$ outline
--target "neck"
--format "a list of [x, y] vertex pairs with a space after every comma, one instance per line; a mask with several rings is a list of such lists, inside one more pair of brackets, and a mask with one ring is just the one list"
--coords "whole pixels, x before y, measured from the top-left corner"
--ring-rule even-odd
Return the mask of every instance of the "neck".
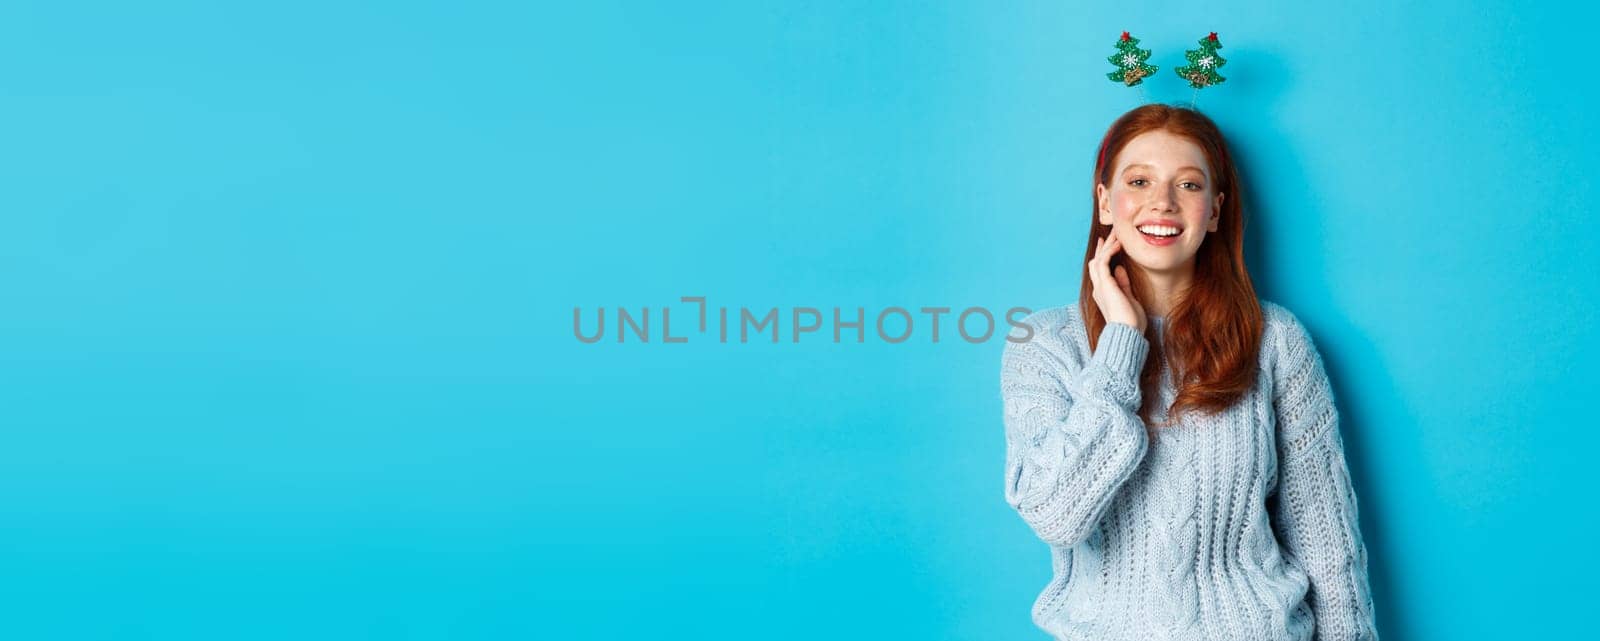
[[1193, 263], [1189, 262], [1179, 270], [1168, 272], [1146, 271], [1145, 274], [1149, 300], [1140, 300], [1147, 314], [1164, 317], [1168, 315], [1178, 299], [1189, 287], [1192, 281]]

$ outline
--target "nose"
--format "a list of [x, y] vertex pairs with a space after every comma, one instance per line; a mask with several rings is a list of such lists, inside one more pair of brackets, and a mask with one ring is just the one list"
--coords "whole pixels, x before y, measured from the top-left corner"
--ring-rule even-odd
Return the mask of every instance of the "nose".
[[1152, 198], [1150, 205], [1153, 212], [1162, 213], [1166, 213], [1174, 211], [1174, 205], [1176, 198], [1172, 186], [1164, 188], [1152, 190]]

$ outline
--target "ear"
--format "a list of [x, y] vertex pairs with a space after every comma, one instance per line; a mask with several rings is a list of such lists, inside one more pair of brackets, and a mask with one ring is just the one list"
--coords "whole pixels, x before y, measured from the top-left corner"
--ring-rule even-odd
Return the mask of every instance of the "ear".
[[1213, 212], [1207, 224], [1207, 228], [1208, 232], [1214, 232], [1218, 231], [1220, 213], [1226, 194], [1219, 192], [1216, 197], [1214, 203]]
[[1107, 188], [1102, 184], [1097, 183], [1095, 187], [1096, 194], [1097, 208], [1096, 214], [1101, 224], [1109, 226], [1113, 225], [1114, 219], [1110, 213], [1109, 196]]

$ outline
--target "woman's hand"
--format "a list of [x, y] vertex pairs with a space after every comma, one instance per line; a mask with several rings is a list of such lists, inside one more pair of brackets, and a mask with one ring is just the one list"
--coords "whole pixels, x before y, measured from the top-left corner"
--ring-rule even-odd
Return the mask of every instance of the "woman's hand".
[[1113, 233], [1098, 240], [1095, 254], [1087, 264], [1093, 288], [1093, 298], [1107, 322], [1120, 322], [1137, 328], [1142, 335], [1146, 331], [1147, 319], [1144, 309], [1133, 293], [1125, 267], [1120, 265], [1116, 269], [1114, 277], [1109, 266], [1109, 261], [1122, 246], [1119, 239]]

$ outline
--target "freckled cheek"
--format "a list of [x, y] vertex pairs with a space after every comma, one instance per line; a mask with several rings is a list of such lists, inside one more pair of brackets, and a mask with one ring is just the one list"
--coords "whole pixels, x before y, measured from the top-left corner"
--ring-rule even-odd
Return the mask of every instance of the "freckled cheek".
[[1197, 194], [1184, 200], [1182, 206], [1184, 212], [1193, 218], [1189, 222], [1191, 226], [1198, 223], [1201, 223], [1211, 215], [1211, 202], [1202, 194]]
[[1135, 217], [1141, 208], [1141, 200], [1136, 196], [1126, 192], [1122, 192], [1117, 195], [1113, 196], [1113, 211], [1120, 216], [1127, 218]]

